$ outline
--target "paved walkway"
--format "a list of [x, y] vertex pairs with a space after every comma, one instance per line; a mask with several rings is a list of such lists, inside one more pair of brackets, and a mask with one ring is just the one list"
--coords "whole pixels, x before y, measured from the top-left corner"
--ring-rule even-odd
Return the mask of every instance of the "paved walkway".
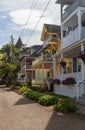
[[85, 130], [85, 117], [84, 115], [76, 114], [65, 115], [60, 113], [54, 113], [52, 109], [52, 107], [44, 107], [28, 99], [24, 98], [20, 95], [14, 92], [9, 89], [5, 88], [0, 88], [0, 130]]

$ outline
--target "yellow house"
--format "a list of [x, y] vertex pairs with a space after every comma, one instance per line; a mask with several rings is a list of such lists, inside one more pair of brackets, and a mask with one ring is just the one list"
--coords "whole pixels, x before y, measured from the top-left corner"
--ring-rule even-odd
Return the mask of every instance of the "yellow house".
[[49, 24], [44, 24], [43, 27], [41, 35], [41, 41], [43, 41], [43, 44], [41, 49], [38, 54], [39, 54], [33, 62], [32, 65], [32, 69], [35, 70], [35, 77], [33, 79], [32, 83], [35, 84], [40, 84], [44, 85], [45, 83], [45, 79], [47, 74], [49, 74], [52, 79], [53, 75], [53, 66], [52, 55], [53, 55], [60, 51], [61, 46], [60, 41], [60, 26]]

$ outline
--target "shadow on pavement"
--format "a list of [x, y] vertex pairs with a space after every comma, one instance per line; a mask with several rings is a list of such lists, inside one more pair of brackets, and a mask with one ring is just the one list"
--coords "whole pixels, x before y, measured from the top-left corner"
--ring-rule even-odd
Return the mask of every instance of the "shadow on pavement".
[[8, 91], [6, 92], [14, 91], [10, 88], [5, 87], [4, 86], [3, 91]]
[[46, 130], [85, 130], [85, 116], [77, 114], [66, 114], [58, 113], [54, 112], [49, 121], [45, 129]]
[[22, 98], [18, 100], [14, 105], [21, 105], [28, 104], [37, 103], [33, 101], [28, 99], [29, 98]]

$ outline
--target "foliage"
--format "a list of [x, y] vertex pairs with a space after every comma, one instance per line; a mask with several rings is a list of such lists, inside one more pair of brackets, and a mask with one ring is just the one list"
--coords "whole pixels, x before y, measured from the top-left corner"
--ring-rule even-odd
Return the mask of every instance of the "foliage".
[[18, 67], [18, 65], [17, 64], [5, 63], [4, 62], [0, 64], [0, 76], [3, 77], [2, 79], [4, 83], [9, 84], [12, 82], [16, 82], [14, 80], [16, 79], [16, 75]]
[[29, 90], [24, 93], [24, 94], [26, 97], [35, 101], [38, 102], [39, 98], [43, 95], [42, 94], [31, 90]]
[[40, 102], [38, 103], [44, 106], [48, 106], [53, 105], [58, 102], [58, 98], [54, 96], [49, 95], [45, 95], [40, 97], [38, 102]]
[[76, 84], [76, 82], [74, 78], [72, 77], [68, 77], [70, 78], [66, 78], [66, 79], [62, 81], [62, 84], [67, 85], [72, 85]]
[[55, 105], [54, 106], [54, 110], [58, 112], [68, 113], [71, 112], [72, 113], [77, 111], [77, 107], [71, 99], [59, 99], [58, 103]]
[[15, 84], [17, 81], [17, 73], [20, 69], [20, 65], [19, 65], [17, 60], [16, 55], [18, 51], [18, 50], [15, 46], [14, 44], [7, 44], [3, 46], [0, 50], [0, 62], [1, 60], [0, 65], [0, 76], [2, 77], [2, 81], [6, 84], [8, 85]]
[[85, 61], [85, 52], [81, 52], [79, 57], [84, 61]]
[[28, 89], [28, 87], [26, 86], [21, 86], [23, 87], [19, 87], [18, 89], [20, 93], [23, 93], [27, 91]]
[[[18, 60], [16, 60], [16, 55], [18, 51], [18, 50], [15, 46], [14, 44], [7, 44], [5, 45], [1, 48], [0, 53], [3, 54], [2, 61], [6, 62], [10, 62], [10, 61], [12, 57], [12, 61], [13, 63]], [[12, 49], [12, 56], [11, 53], [11, 47]]]
[[52, 83], [55, 84], [60, 84], [61, 83], [60, 79], [53, 79]]
[[45, 87], [37, 86], [32, 86], [31, 89], [38, 92], [43, 92], [41, 93], [46, 92], [47, 92], [47, 89]]

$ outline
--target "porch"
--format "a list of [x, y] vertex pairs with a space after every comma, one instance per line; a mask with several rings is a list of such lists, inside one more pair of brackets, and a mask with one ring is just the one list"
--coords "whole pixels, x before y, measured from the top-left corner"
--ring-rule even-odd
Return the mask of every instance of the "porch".
[[[79, 56], [80, 56], [80, 52], [83, 52], [81, 51], [85, 52], [85, 40], [83, 40], [76, 42], [76, 43], [69, 46], [63, 49], [62, 50], [60, 53], [53, 56], [53, 62], [54, 66], [53, 71], [53, 78], [56, 78], [61, 80], [61, 81], [69, 77], [71, 77], [75, 78], [75, 79], [77, 83], [76, 85], [72, 86], [68, 86], [60, 84], [61, 85], [54, 85], [54, 92], [57, 94], [64, 95], [70, 97], [75, 98], [79, 99], [78, 98], [83, 96], [84, 93], [85, 95], [85, 63], [81, 60]], [[64, 70], [67, 66], [65, 68], [61, 67], [60, 68], [60, 74], [59, 76], [56, 72], [57, 58], [61, 57], [59, 58], [61, 58], [62, 56], [63, 60], [67, 58], [72, 59], [72, 70], [71, 68], [72, 72], [70, 73], [66, 73]], [[76, 59], [76, 63], [75, 61]]]
[[51, 58], [45, 59], [47, 58], [43, 55], [41, 55], [33, 61], [32, 66], [32, 84], [35, 85], [40, 85], [44, 86], [45, 84], [45, 80], [48, 73], [50, 73], [51, 78], [52, 76], [52, 62]]

